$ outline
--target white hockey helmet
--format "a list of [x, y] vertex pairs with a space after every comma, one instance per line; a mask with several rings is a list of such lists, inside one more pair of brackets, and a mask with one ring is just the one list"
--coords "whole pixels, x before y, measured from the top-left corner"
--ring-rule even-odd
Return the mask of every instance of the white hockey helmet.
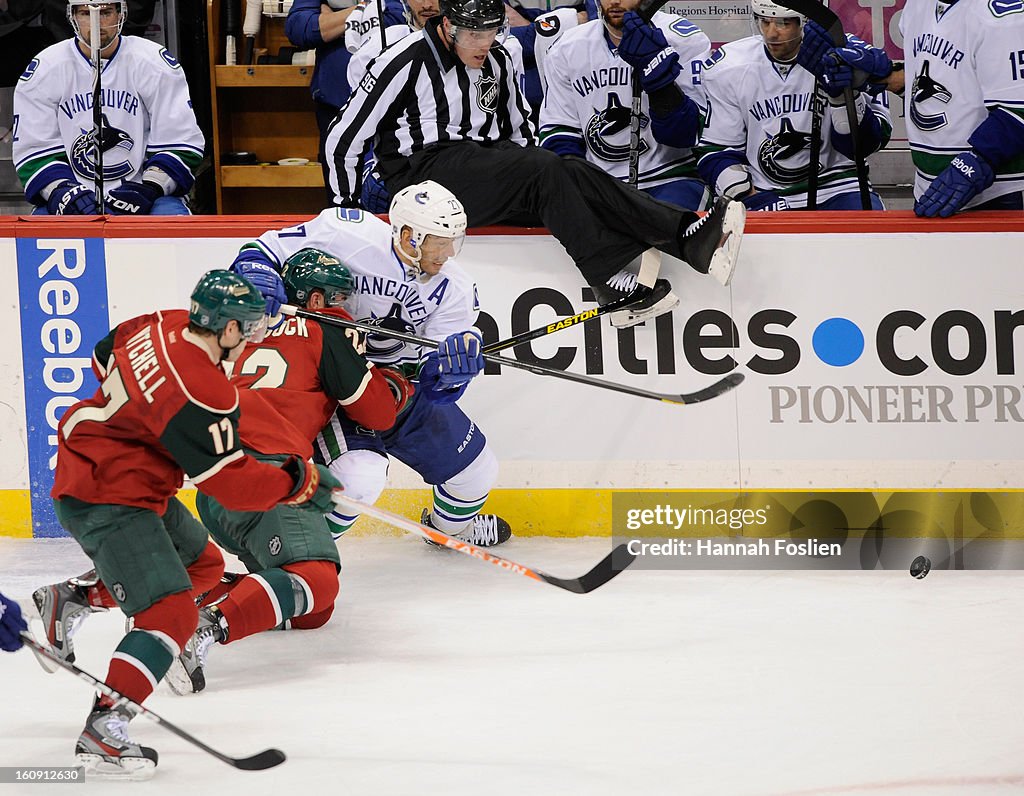
[[75, 33], [76, 38], [88, 46], [90, 42], [88, 30], [82, 31], [75, 16], [75, 9], [81, 7], [113, 5], [117, 7], [118, 15], [117, 29], [111, 40], [121, 33], [127, 18], [127, 5], [126, 0], [68, 0], [66, 15], [67, 19]]
[[[392, 197], [389, 213], [395, 247], [401, 250], [418, 264], [425, 239], [430, 236], [452, 240], [454, 251], [453, 257], [457, 255], [464, 241], [467, 227], [467, 217], [462, 204], [447, 188], [433, 181], [427, 181], [407, 186]], [[412, 232], [410, 242], [416, 253], [410, 254], [402, 248], [402, 231], [408, 227]]]
[[801, 26], [806, 22], [806, 17], [771, 0], [750, 0], [751, 12], [752, 16], [773, 19], [799, 18]]

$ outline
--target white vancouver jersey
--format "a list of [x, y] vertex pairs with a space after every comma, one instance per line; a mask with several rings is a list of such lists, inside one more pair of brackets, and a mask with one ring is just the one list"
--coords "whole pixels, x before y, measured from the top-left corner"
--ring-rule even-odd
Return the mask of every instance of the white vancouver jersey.
[[[309, 221], [278, 231], [268, 231], [254, 242], [279, 268], [291, 255], [305, 248], [314, 248], [335, 256], [348, 267], [355, 281], [354, 293], [345, 301], [344, 309], [355, 318], [362, 320], [389, 316], [402, 318], [414, 325], [417, 335], [440, 341], [449, 335], [471, 329], [479, 312], [476, 284], [454, 260], [447, 261], [438, 274], [421, 281], [415, 270], [403, 264], [394, 252], [391, 225], [360, 209], [328, 208]], [[397, 343], [387, 354], [369, 356], [379, 364], [416, 364], [426, 352], [417, 347]]]
[[[916, 172], [915, 197], [920, 197], [933, 179], [959, 153], [969, 149], [968, 138], [987, 116], [989, 108], [1000, 107], [1024, 122], [1024, 2], [1020, 0], [962, 0], [951, 6], [932, 0], [907, 0], [899, 24], [904, 37], [906, 80], [905, 100], [907, 132]], [[996, 183], [966, 204], [970, 207], [1024, 188], [1024, 153], [996, 169]]]
[[[376, 27], [371, 28], [369, 33], [349, 33], [353, 28], [346, 28], [346, 47], [353, 53], [347, 69], [347, 79], [350, 86], [357, 86], [365, 75], [370, 61], [381, 53], [381, 39]], [[524, 71], [522, 45], [513, 35], [507, 35], [502, 44], [511, 57], [515, 73], [519, 80], [521, 90], [524, 89], [523, 79]], [[388, 47], [414, 32], [411, 26], [405, 24], [388, 26], [384, 31]], [[364, 10], [365, 14], [376, 14], [376, 0], [370, 0]], [[364, 26], [356, 19], [357, 30], [363, 30]], [[362, 3], [352, 15], [352, 17], [362, 8]], [[349, 25], [354, 24], [350, 15]], [[351, 40], [357, 49], [352, 49]]]
[[[632, 69], [610, 44], [602, 20], [594, 20], [566, 31], [548, 52], [545, 61], [545, 96], [540, 115], [540, 141], [565, 137], [584, 140], [587, 160], [616, 177], [625, 180], [628, 176]], [[710, 54], [710, 40], [698, 27], [684, 18], [658, 11], [653, 21], [679, 56], [680, 70], [677, 86], [702, 109], [704, 103], [701, 81], [702, 64]], [[641, 97], [640, 187], [651, 187], [682, 178], [696, 176], [693, 150], [666, 146], [655, 141], [650, 128], [649, 96], [644, 92]]]
[[347, 50], [354, 54], [368, 42], [375, 39], [379, 48], [380, 42], [378, 0], [361, 0], [355, 7], [347, 19], [344, 37], [344, 43]]
[[[203, 157], [204, 138], [196, 122], [184, 73], [176, 59], [160, 45], [136, 36], [121, 36], [119, 46], [111, 57], [103, 62], [101, 103], [104, 120], [103, 146], [103, 172], [105, 193], [125, 181], [140, 181], [144, 162], [158, 153], [177, 160], [192, 173]], [[93, 121], [93, 65], [77, 46], [73, 38], [48, 47], [30, 62], [15, 88], [13, 160], [31, 201], [45, 185], [66, 174], [69, 164], [78, 182], [92, 189], [95, 177]]]
[[[807, 179], [810, 169], [810, 133], [812, 126], [812, 104], [815, 80], [812, 74], [799, 66], [775, 63], [767, 54], [760, 35], [734, 41], [717, 50], [703, 67], [703, 86], [707, 103], [705, 125], [700, 144], [702, 151], [732, 149], [745, 153], [754, 187], [761, 190], [773, 190], [782, 195], [793, 208], [805, 207], [807, 202]], [[822, 115], [820, 167], [817, 197], [820, 203], [839, 194], [859, 190], [854, 162], [831, 147], [832, 119], [827, 109]], [[891, 126], [886, 96], [883, 91], [879, 98], [866, 98], [869, 108], [882, 119], [883, 129]]]

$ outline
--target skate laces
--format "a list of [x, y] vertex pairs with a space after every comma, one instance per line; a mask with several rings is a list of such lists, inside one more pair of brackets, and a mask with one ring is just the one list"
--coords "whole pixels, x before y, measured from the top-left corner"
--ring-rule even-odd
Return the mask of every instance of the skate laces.
[[104, 732], [107, 737], [115, 739], [127, 745], [135, 745], [134, 741], [127, 735], [127, 729], [129, 718], [117, 711], [112, 710], [104, 720], [103, 723]]
[[210, 617], [204, 613], [203, 620], [209, 623], [197, 629], [194, 641], [194, 652], [200, 666], [205, 667], [208, 653], [212, 645], [216, 642], [223, 632], [215, 618]]
[[632, 292], [636, 289], [638, 282], [636, 275], [626, 270], [621, 270], [608, 279], [606, 283], [610, 288], [627, 294]]
[[473, 528], [471, 534], [473, 543], [483, 546], [493, 545], [498, 544], [499, 539], [498, 516], [491, 514], [478, 514], [474, 519]]
[[716, 202], [709, 210], [688, 226], [684, 234], [686, 238], [693, 236], [718, 213], [720, 204]]
[[87, 616], [91, 613], [91, 609], [87, 607], [69, 614], [65, 619], [65, 642], [71, 639], [81, 626]]

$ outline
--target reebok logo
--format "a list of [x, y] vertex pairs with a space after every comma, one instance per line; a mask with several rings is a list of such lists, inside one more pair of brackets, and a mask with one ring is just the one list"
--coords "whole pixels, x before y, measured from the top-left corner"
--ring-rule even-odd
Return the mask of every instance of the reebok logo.
[[975, 168], [969, 165], [959, 157], [955, 157], [951, 163], [952, 166], [969, 178], [973, 178], [975, 172]]

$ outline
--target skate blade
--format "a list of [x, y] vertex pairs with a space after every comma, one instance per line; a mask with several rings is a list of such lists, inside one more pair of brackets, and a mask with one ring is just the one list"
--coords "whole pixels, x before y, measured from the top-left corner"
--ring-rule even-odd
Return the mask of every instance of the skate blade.
[[181, 696], [190, 696], [203, 690], [202, 688], [196, 689], [192, 680], [184, 666], [176, 656], [163, 679], [163, 680], [174, 694]]
[[723, 223], [722, 232], [729, 235], [724, 245], [718, 248], [713, 255], [707, 272], [723, 286], [728, 286], [731, 282], [736, 268], [746, 217], [746, 208], [742, 203], [733, 201], [727, 206]]
[[[59, 656], [46, 639], [45, 624], [37, 612], [33, 612], [26, 611], [25, 615], [30, 631], [39, 644], [47, 648], [55, 655]], [[50, 674], [55, 673], [60, 667], [54, 662], [35, 651], [33, 648], [29, 647], [32, 652], [34, 657], [44, 671]]]
[[679, 297], [670, 291], [661, 299], [650, 307], [637, 311], [627, 309], [611, 313], [609, 317], [610, 323], [615, 328], [627, 328], [632, 327], [670, 311], [680, 303]]
[[154, 775], [156, 766], [154, 762], [146, 758], [126, 758], [118, 763], [112, 762], [99, 755], [83, 753], [79, 753], [75, 755], [77, 765], [83, 766], [86, 779], [95, 780], [143, 781], [151, 779]]

